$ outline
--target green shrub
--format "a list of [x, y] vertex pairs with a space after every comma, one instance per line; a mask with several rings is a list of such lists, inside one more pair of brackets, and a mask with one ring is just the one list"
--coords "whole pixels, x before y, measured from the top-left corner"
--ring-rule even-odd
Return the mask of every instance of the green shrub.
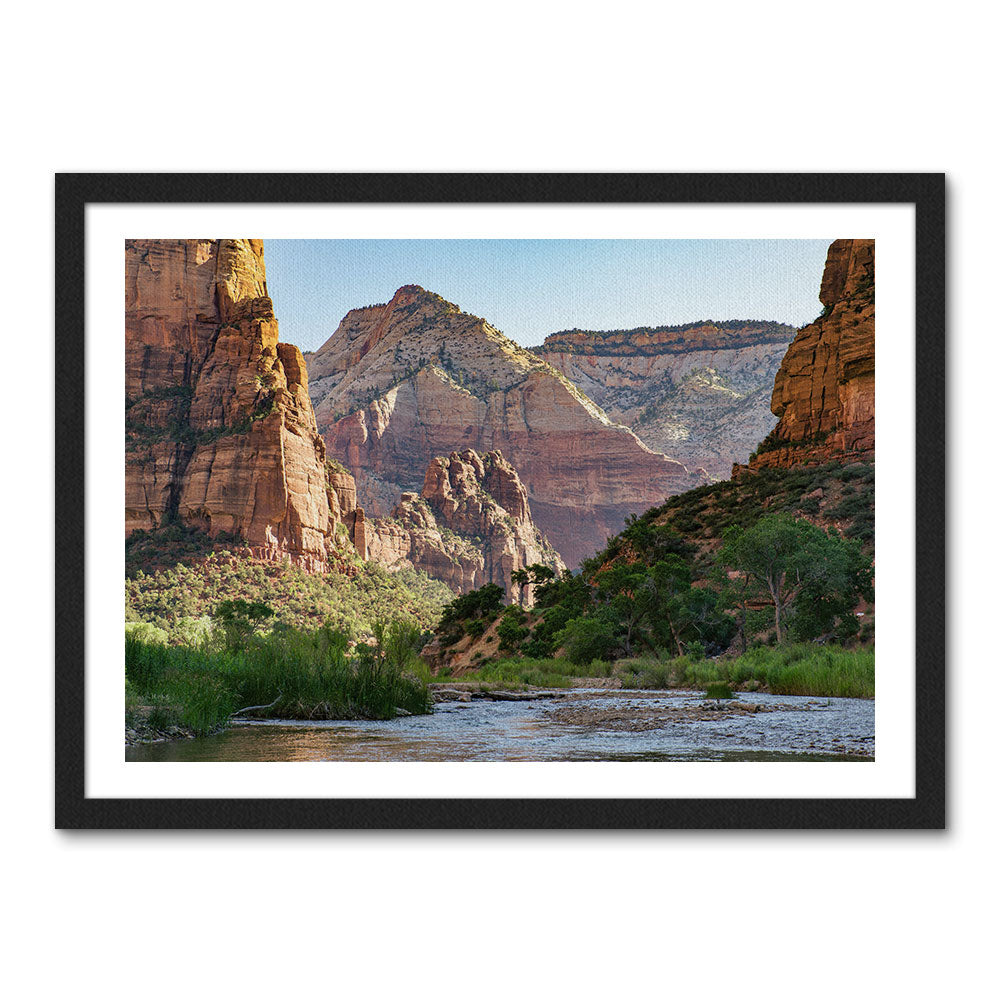
[[717, 700], [733, 699], [735, 697], [731, 689], [728, 684], [722, 681], [712, 682], [706, 685], [705, 698]]
[[572, 619], [555, 637], [557, 645], [565, 647], [568, 659], [575, 664], [589, 663], [595, 659], [604, 660], [609, 659], [619, 646], [612, 623], [604, 618], [593, 616]]
[[126, 638], [132, 638], [150, 644], [166, 645], [168, 641], [168, 633], [163, 629], [157, 627], [147, 622], [126, 622], [125, 627]]
[[476, 618], [465, 623], [464, 629], [467, 635], [474, 637], [479, 637], [483, 635], [488, 627], [486, 620]]
[[529, 630], [519, 625], [517, 616], [504, 614], [497, 628], [497, 635], [500, 641], [499, 649], [504, 652], [514, 651], [529, 634]]

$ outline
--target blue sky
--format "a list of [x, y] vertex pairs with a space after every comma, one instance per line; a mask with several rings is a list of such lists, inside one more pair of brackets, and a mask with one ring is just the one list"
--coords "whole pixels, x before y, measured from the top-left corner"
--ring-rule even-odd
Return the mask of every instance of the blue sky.
[[333, 333], [348, 309], [388, 301], [401, 284], [418, 284], [459, 305], [465, 311], [482, 316], [524, 347], [538, 345], [548, 333], [571, 328], [602, 330], [685, 323], [697, 320], [753, 319], [782, 321], [799, 327], [815, 318], [821, 310], [818, 294], [828, 240], [413, 240], [265, 240], [265, 259], [269, 291], [274, 302], [282, 340], [313, 351]]

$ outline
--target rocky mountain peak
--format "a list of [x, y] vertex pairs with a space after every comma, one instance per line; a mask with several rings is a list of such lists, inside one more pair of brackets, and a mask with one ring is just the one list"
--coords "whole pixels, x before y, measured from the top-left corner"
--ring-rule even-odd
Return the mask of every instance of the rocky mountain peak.
[[628, 429], [612, 422], [604, 411], [542, 357], [517, 345], [483, 318], [468, 314], [434, 293], [404, 285], [389, 304], [350, 311], [331, 338], [307, 360], [311, 394], [319, 427], [331, 452], [356, 475], [362, 505], [379, 515], [389, 512], [401, 492], [421, 490], [426, 469], [436, 457], [472, 449], [482, 456], [497, 450], [517, 469], [539, 525], [565, 559], [574, 564], [622, 527], [626, 514], [640, 512], [675, 492], [705, 482], [705, 475], [648, 448]]
[[873, 286], [875, 274], [874, 265], [874, 240], [842, 240], [833, 241], [829, 248], [820, 290], [819, 297], [824, 306], [831, 309], [839, 302]]

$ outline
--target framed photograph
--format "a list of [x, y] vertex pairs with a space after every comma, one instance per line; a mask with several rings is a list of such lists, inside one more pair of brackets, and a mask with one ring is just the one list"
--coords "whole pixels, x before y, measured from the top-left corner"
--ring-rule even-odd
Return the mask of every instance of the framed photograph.
[[64, 174], [56, 176], [56, 826], [62, 828], [663, 828], [941, 828], [945, 825], [944, 176], [939, 174], [405, 174]]

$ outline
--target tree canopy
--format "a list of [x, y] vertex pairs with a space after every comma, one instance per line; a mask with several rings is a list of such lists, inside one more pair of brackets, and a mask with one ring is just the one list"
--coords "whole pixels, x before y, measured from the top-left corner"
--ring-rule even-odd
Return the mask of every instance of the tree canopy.
[[862, 599], [873, 599], [873, 571], [859, 544], [829, 533], [805, 520], [794, 518], [787, 514], [766, 514], [748, 529], [734, 527], [727, 530], [716, 561], [742, 584], [742, 599], [764, 599], [773, 604], [776, 641], [782, 642], [788, 628], [794, 628], [799, 638], [815, 638], [832, 629]]

